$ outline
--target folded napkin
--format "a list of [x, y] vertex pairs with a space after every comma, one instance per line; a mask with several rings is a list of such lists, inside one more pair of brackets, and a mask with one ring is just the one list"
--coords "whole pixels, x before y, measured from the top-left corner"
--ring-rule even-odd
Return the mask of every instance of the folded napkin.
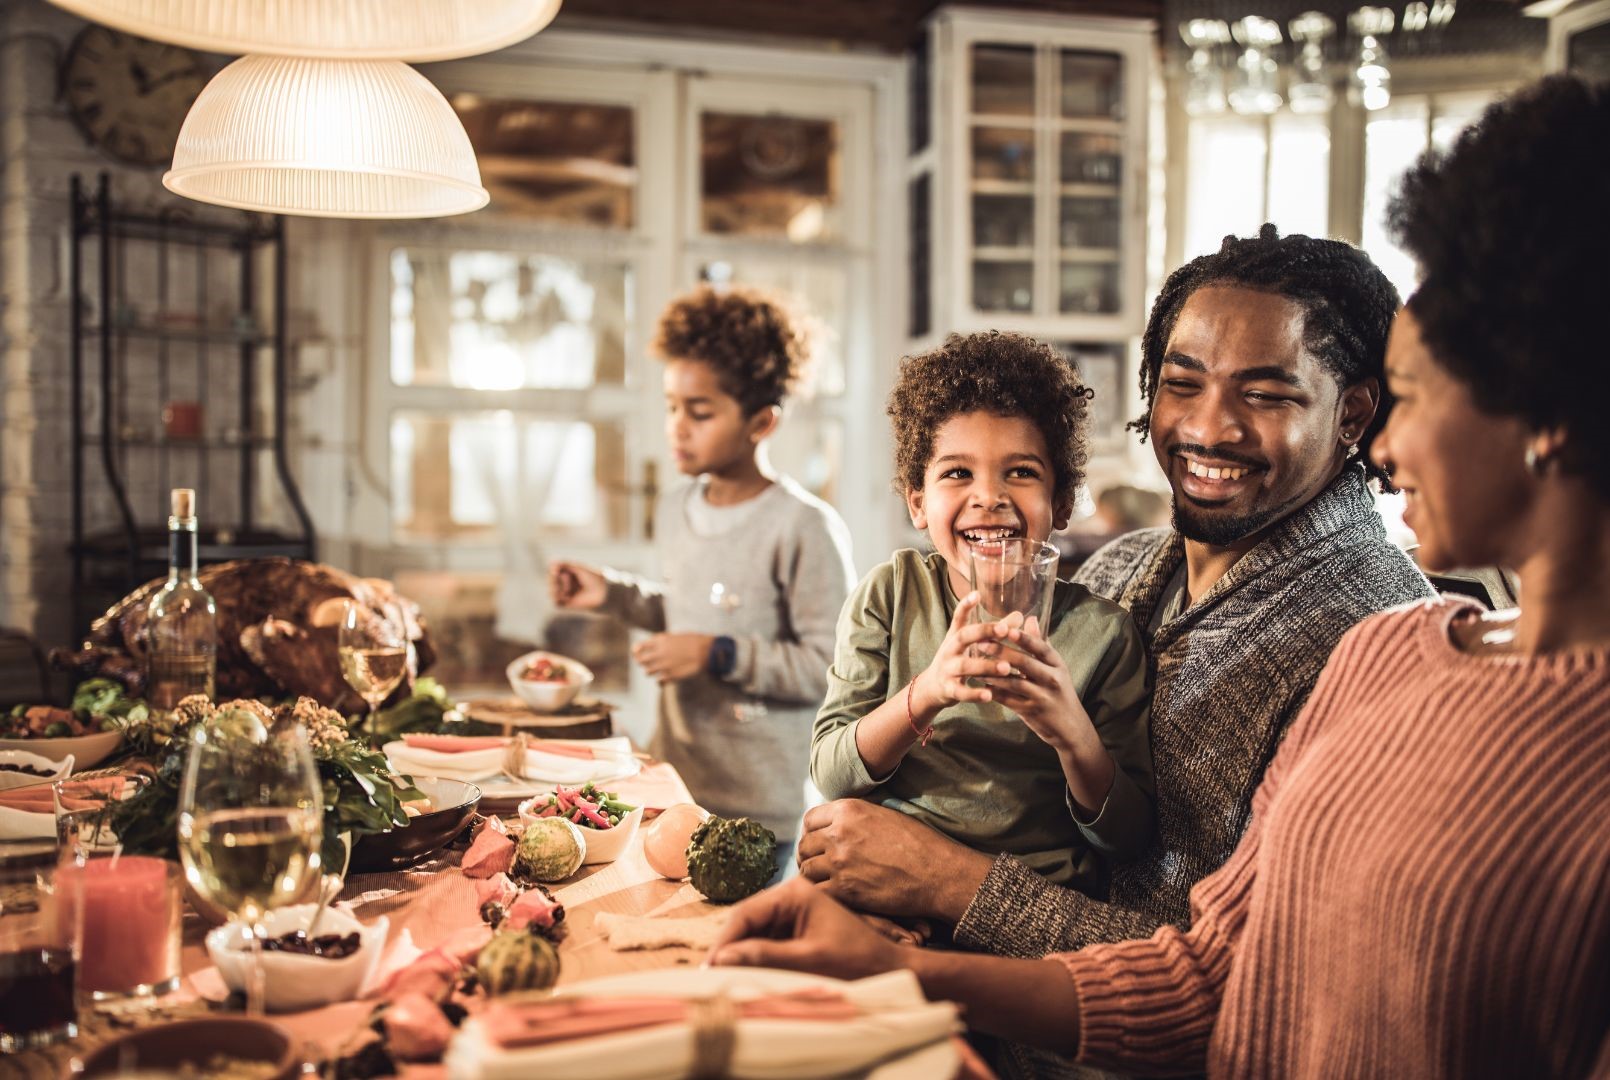
[[954, 1005], [926, 1002], [914, 975], [900, 970], [851, 983], [822, 981], [778, 992], [775, 973], [729, 969], [687, 970], [654, 973], [662, 986], [681, 981], [679, 993], [610, 995], [604, 987], [589, 995], [585, 983], [552, 1000], [497, 1002], [465, 1022], [444, 1059], [450, 1080], [511, 1080], [538, 1075], [587, 1076], [592, 1080], [672, 1080], [704, 1072], [746, 1080], [779, 1080], [863, 1073], [881, 1063], [948, 1038], [959, 1027]]
[[[474, 736], [407, 734], [403, 740], [410, 749], [433, 751], [452, 754], [495, 749], [502, 750], [508, 746], [510, 738], [498, 736]], [[534, 740], [527, 738], [528, 748], [554, 755], [589, 760], [595, 759], [597, 755], [594, 748], [547, 740]]]
[[[41, 780], [38, 784], [4, 791], [0, 791], [0, 807], [34, 813], [55, 814], [55, 798], [52, 782]], [[122, 776], [108, 776], [73, 781], [93, 793], [111, 793], [119, 790], [128, 780]], [[69, 810], [92, 809], [103, 804], [104, 800], [92, 797], [67, 797], [62, 799], [63, 808]]]
[[[395, 770], [404, 774], [434, 776], [473, 782], [505, 775], [507, 771], [507, 740], [499, 740], [499, 746], [486, 749], [453, 751], [411, 746], [404, 740], [385, 744], [383, 749]], [[524, 760], [524, 778], [541, 783], [575, 785], [622, 775], [622, 760], [611, 755], [596, 757], [591, 754], [585, 759], [528, 748]]]
[[39, 813], [16, 810], [0, 804], [0, 841], [52, 838], [56, 837], [54, 813], [50, 812]]

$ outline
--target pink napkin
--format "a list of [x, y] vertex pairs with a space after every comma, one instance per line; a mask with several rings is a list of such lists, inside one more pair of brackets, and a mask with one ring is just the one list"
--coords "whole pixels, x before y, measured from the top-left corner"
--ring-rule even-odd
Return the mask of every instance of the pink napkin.
[[468, 878], [489, 878], [508, 872], [512, 867], [515, 854], [515, 843], [503, 830], [500, 823], [495, 826], [491, 823], [498, 819], [488, 819], [488, 824], [482, 828], [465, 854], [461, 864], [462, 873]]
[[[26, 812], [39, 813], [54, 813], [55, 807], [52, 785], [49, 781], [0, 793], [0, 807]], [[120, 790], [127, 781], [126, 777], [119, 775], [73, 781], [97, 792], [109, 794]], [[69, 810], [91, 809], [101, 804], [101, 800], [85, 798], [64, 798], [63, 807]]]
[[[408, 747], [445, 753], [457, 753], [501, 749], [509, 743], [509, 739], [501, 736], [471, 736], [416, 734], [406, 734], [402, 739]], [[539, 739], [527, 739], [527, 748], [558, 756], [591, 760], [597, 758], [593, 748]]]
[[[622, 997], [610, 999], [560, 1000], [533, 1002], [494, 1002], [479, 1015], [490, 1041], [504, 1048], [532, 1046], [685, 1022], [692, 1003], [684, 999], [649, 997]], [[860, 1010], [840, 994], [824, 988], [810, 988], [790, 993], [771, 995], [732, 1004], [740, 1019], [773, 1019], [839, 1022], [860, 1016]]]

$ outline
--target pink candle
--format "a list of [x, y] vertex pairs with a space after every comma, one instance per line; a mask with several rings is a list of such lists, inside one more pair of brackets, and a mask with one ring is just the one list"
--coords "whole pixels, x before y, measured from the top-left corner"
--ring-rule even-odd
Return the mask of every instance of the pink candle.
[[124, 855], [116, 857], [96, 857], [80, 865], [64, 866], [57, 876], [58, 895], [69, 904], [82, 899], [82, 937], [78, 978], [81, 989], [114, 994], [127, 993], [143, 987], [161, 988], [178, 976], [180, 902], [176, 868], [160, 858]]

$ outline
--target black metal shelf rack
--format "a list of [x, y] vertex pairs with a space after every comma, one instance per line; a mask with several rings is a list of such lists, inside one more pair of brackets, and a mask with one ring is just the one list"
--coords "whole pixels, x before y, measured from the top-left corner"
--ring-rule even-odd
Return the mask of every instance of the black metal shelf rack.
[[[105, 607], [166, 568], [165, 498], [137, 510], [130, 496], [127, 471], [133, 453], [167, 486], [176, 456], [183, 454], [201, 479], [203, 524], [199, 552], [202, 563], [271, 555], [313, 559], [316, 534], [288, 459], [288, 350], [285, 335], [286, 256], [283, 218], [242, 213], [234, 223], [200, 220], [183, 213], [137, 214], [113, 206], [108, 175], [102, 172], [92, 193], [77, 175], [71, 185], [71, 332], [72, 612], [75, 633], [81, 633]], [[216, 410], [232, 418], [233, 428], [219, 435], [162, 432], [153, 416], [147, 429], [122, 422], [135, 381], [152, 378], [159, 401], [168, 389], [180, 346], [189, 358], [200, 417]], [[296, 523], [291, 530], [273, 529], [254, 520], [261, 453], [271, 453], [276, 478]], [[138, 282], [152, 311], [139, 316], [129, 301], [125, 256], [136, 245], [154, 245], [155, 280]], [[231, 319], [223, 327], [211, 324], [209, 259], [231, 260], [237, 287], [225, 305]], [[193, 277], [194, 309], [175, 320], [170, 284], [174, 260], [184, 260]], [[257, 422], [258, 366], [265, 351], [271, 367], [270, 424]], [[239, 367], [231, 400], [209, 382], [209, 371], [223, 355]], [[110, 494], [111, 514], [92, 512], [89, 488], [92, 457]], [[261, 303], [259, 263], [271, 262], [273, 305]], [[233, 474], [235, 514], [229, 517], [220, 497], [228, 481], [211, 482], [214, 476]], [[84, 294], [88, 249], [93, 253], [94, 301]], [[87, 377], [87, 354], [96, 358], [94, 398]], [[149, 357], [131, 358], [130, 343], [142, 343]], [[260, 311], [269, 309], [272, 326], [261, 330]]]

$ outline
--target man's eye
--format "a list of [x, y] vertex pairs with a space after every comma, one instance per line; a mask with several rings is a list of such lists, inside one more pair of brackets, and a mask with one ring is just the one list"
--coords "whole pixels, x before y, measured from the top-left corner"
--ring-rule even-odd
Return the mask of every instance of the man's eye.
[[1291, 401], [1292, 399], [1281, 396], [1258, 391], [1251, 391], [1246, 394], [1247, 399], [1257, 402], [1267, 404], [1277, 404]]
[[1164, 379], [1161, 384], [1164, 388], [1176, 393], [1187, 392], [1197, 389], [1196, 384], [1187, 380], [1175, 379]]

